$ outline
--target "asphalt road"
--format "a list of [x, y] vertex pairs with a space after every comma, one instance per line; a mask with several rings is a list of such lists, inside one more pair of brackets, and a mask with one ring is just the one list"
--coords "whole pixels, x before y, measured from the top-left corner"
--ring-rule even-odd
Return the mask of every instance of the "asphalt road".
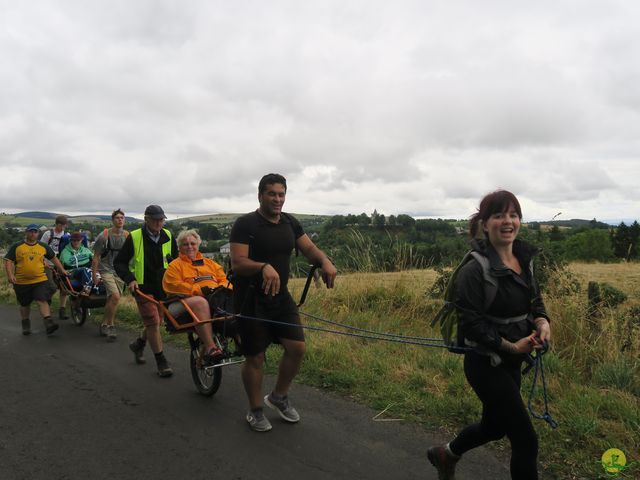
[[[33, 335], [21, 336], [17, 307], [0, 306], [0, 480], [74, 479], [134, 479], [138, 480], [187, 479], [277, 480], [350, 479], [385, 480], [437, 479], [437, 474], [424, 455], [428, 446], [446, 440], [403, 422], [377, 422], [372, 420], [377, 412], [316, 389], [295, 384], [290, 395], [303, 419], [297, 425], [286, 424], [273, 412], [266, 409], [274, 428], [268, 433], [251, 432], [245, 422], [246, 401], [237, 366], [226, 367], [221, 388], [215, 396], [206, 399], [195, 391], [188, 368], [188, 353], [168, 346], [164, 349], [174, 368], [174, 377], [167, 379], [158, 378], [148, 349], [146, 365], [135, 365], [127, 346], [133, 335], [122, 330], [116, 343], [106, 343], [91, 322], [79, 328], [64, 320], [55, 335], [47, 338], [37, 311], [32, 312]], [[507, 467], [486, 450], [479, 449], [466, 455], [459, 465], [457, 479], [509, 479]], [[266, 378], [266, 389], [273, 385], [273, 378]]]

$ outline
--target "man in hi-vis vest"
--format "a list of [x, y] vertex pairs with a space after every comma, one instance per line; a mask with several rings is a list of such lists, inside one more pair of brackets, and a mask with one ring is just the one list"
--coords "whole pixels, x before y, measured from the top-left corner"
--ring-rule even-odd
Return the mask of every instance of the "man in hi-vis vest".
[[146, 363], [142, 353], [148, 341], [156, 360], [159, 377], [170, 377], [173, 372], [163, 353], [163, 346], [159, 327], [162, 322], [162, 313], [157, 305], [135, 294], [138, 290], [158, 300], [166, 298], [162, 287], [162, 279], [165, 271], [170, 261], [178, 256], [178, 251], [176, 242], [169, 230], [163, 227], [166, 217], [162, 208], [157, 205], [149, 205], [146, 209], [144, 215], [144, 224], [141, 228], [131, 231], [114, 261], [115, 272], [128, 286], [135, 299], [144, 325], [144, 329], [139, 337], [129, 345], [134, 355], [136, 363], [141, 364]]

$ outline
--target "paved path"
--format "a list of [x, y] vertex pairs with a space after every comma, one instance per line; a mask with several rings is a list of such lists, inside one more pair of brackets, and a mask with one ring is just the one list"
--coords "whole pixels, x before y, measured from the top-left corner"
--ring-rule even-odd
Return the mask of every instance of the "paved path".
[[[91, 322], [79, 328], [63, 320], [60, 330], [50, 337], [46, 337], [36, 311], [32, 313], [34, 333], [27, 337], [21, 336], [16, 307], [0, 306], [0, 479], [15, 480], [135, 479], [139, 480], [186, 479], [278, 480], [348, 479], [387, 480], [436, 479], [435, 471], [426, 460], [425, 451], [428, 446], [443, 439], [433, 437], [419, 428], [397, 422], [373, 422], [376, 412], [325, 392], [299, 385], [293, 387], [292, 396], [303, 419], [298, 425], [285, 424], [269, 411], [274, 428], [271, 432], [261, 434], [250, 431], [244, 421], [246, 402], [237, 366], [226, 367], [222, 385], [216, 396], [207, 399], [197, 393], [190, 377], [187, 352], [166, 347], [167, 355], [176, 373], [170, 380], [156, 377], [153, 360], [142, 366], [135, 365], [126, 345], [132, 335], [124, 331], [115, 343], [106, 343]], [[509, 478], [505, 467], [486, 451], [479, 450], [465, 456], [457, 480]], [[272, 386], [273, 378], [267, 378], [266, 386]]]

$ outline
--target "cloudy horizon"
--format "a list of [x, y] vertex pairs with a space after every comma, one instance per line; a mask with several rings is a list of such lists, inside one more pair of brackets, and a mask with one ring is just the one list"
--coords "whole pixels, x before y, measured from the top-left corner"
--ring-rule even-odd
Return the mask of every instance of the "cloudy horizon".
[[332, 1], [208, 2], [93, 0], [13, 2], [0, 0], [0, 50], [3, 60], [0, 71], [4, 94], [0, 99], [0, 210], [9, 213], [33, 210], [73, 213], [109, 213], [118, 206], [138, 218], [148, 203], [162, 204], [169, 217], [252, 211], [257, 205], [257, 182], [264, 173], [281, 172], [289, 182], [286, 211], [330, 215], [366, 212], [439, 218], [469, 218], [483, 194], [501, 187], [512, 191], [521, 199], [525, 221], [580, 218], [616, 223], [640, 218], [640, 30], [640, 3], [615, 1], [546, 1], [524, 5], [517, 2]]

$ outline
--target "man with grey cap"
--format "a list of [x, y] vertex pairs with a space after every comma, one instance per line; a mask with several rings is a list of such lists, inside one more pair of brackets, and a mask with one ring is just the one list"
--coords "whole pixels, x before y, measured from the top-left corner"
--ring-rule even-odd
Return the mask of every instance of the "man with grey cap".
[[51, 319], [49, 303], [51, 293], [47, 285], [47, 276], [45, 272], [44, 259], [51, 260], [61, 274], [66, 275], [64, 268], [49, 245], [38, 241], [39, 225], [35, 224], [30, 224], [25, 228], [25, 239], [12, 245], [4, 258], [4, 265], [8, 280], [13, 286], [20, 308], [23, 335], [31, 335], [30, 312], [32, 302], [37, 302], [48, 335], [58, 329], [58, 325]]
[[170, 377], [173, 372], [163, 353], [163, 347], [160, 326], [162, 322], [162, 313], [156, 304], [135, 294], [139, 291], [158, 300], [162, 300], [165, 296], [162, 286], [162, 279], [165, 271], [172, 259], [178, 257], [178, 251], [176, 242], [169, 230], [163, 227], [166, 217], [162, 208], [158, 205], [149, 205], [144, 211], [144, 224], [141, 228], [131, 231], [114, 261], [114, 268], [117, 274], [125, 283], [134, 295], [143, 322], [144, 328], [139, 337], [129, 345], [137, 364], [146, 363], [142, 353], [148, 341], [157, 363], [159, 377]]

